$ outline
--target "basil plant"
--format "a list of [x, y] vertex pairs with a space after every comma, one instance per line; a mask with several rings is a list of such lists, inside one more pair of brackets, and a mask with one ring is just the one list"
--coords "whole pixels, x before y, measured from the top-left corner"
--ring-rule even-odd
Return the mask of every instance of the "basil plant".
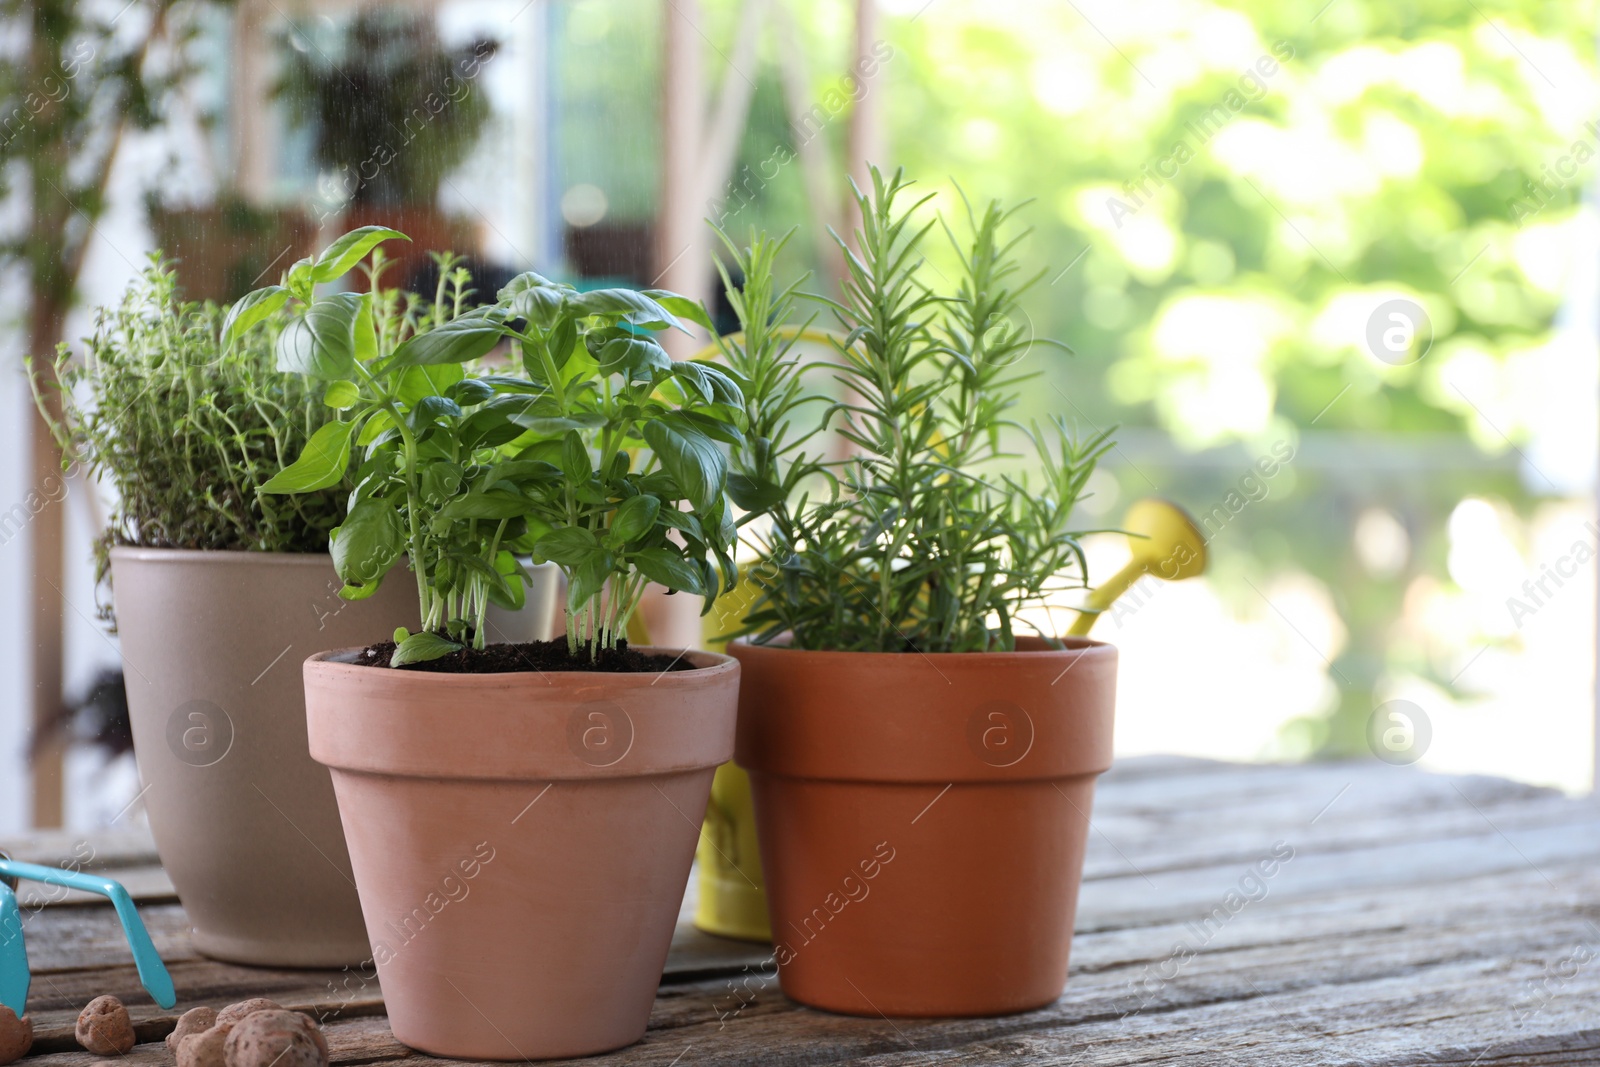
[[[334, 485], [355, 465], [348, 517], [331, 535], [331, 553], [347, 599], [370, 597], [404, 555], [416, 577], [422, 625], [417, 633], [398, 632], [393, 665], [421, 662], [486, 643], [485, 616], [489, 604], [520, 608], [527, 579], [517, 557], [556, 562], [568, 577], [567, 632], [569, 651], [615, 649], [649, 581], [712, 601], [737, 579], [732, 552], [737, 533], [726, 494], [726, 446], [742, 443], [743, 392], [735, 379], [710, 363], [673, 361], [651, 334], [692, 321], [710, 328], [704, 309], [688, 298], [657, 290], [606, 289], [584, 292], [528, 272], [514, 279], [491, 305], [462, 310], [471, 292], [465, 270], [444, 270], [433, 303], [381, 289], [373, 269], [371, 289], [318, 295], [313, 288], [342, 278], [385, 240], [408, 239], [394, 230], [364, 226], [289, 269], [282, 284], [254, 291], [234, 306], [224, 329], [229, 343], [287, 304], [295, 313], [276, 344], [279, 369], [326, 382], [326, 400], [341, 416], [318, 430], [298, 457], [262, 487], [263, 493], [305, 493]], [[510, 356], [502, 365], [486, 359], [504, 345]]]

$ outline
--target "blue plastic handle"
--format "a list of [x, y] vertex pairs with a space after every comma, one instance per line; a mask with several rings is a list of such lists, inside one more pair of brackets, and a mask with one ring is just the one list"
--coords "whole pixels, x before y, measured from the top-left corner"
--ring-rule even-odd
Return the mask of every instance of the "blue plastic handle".
[[[58, 885], [102, 895], [112, 902], [130, 946], [141, 982], [159, 1006], [170, 1009], [176, 1005], [176, 991], [170, 975], [156, 950], [128, 892], [119, 882], [108, 878], [0, 858], [0, 876]], [[20, 912], [14, 895], [7, 886], [0, 900], [0, 930], [5, 931], [5, 944], [0, 947], [0, 999], [21, 1016], [29, 981], [26, 955], [23, 947]], [[20, 981], [12, 972], [20, 968], [21, 997], [15, 1006], [4, 994]], [[14, 925], [15, 938], [8, 936]]]
[[19, 1018], [24, 1012], [31, 979], [23, 936], [22, 918], [17, 899], [10, 885], [0, 879], [0, 1004], [10, 1008]]

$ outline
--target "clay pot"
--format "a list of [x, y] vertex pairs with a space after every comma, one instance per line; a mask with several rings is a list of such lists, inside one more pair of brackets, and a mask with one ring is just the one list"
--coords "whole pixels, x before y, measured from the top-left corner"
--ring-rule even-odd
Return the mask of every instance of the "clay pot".
[[304, 666], [311, 753], [331, 768], [392, 1031], [401, 1043], [437, 1055], [486, 1061], [581, 1056], [626, 1046], [644, 1035], [679, 911], [715, 767], [732, 755], [740, 666], [725, 655], [687, 653], [696, 670], [660, 674], [520, 673], [457, 675], [354, 666], [351, 651], [314, 655]]
[[737, 643], [728, 648], [743, 668], [736, 761], [750, 772], [781, 989], [802, 1004], [847, 1014], [924, 1017], [997, 1015], [1037, 1008], [1058, 998], [1064, 987], [1095, 779], [1111, 765], [1116, 650], [1107, 644], [1069, 637], [1065, 651], [1021, 639], [1015, 653], [946, 654], [821, 652]]
[[111, 550], [114, 590], [127, 695], [145, 808], [162, 862], [186, 910], [198, 951], [226, 961], [266, 966], [333, 967], [357, 963], [370, 955], [329, 775], [307, 752], [303, 689], [297, 664], [317, 649], [369, 640], [416, 621], [415, 587], [405, 579], [387, 583], [369, 601], [347, 602], [336, 597], [340, 584], [328, 555], [120, 548]]

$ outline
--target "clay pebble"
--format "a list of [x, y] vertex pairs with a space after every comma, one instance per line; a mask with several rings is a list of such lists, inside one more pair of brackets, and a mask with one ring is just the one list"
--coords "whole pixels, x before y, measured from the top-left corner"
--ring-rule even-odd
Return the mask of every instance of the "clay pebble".
[[227, 1038], [232, 1026], [214, 1026], [206, 1031], [185, 1035], [178, 1044], [176, 1051], [176, 1067], [226, 1067], [225, 1048]]
[[0, 1004], [0, 1065], [10, 1064], [20, 1059], [30, 1051], [33, 1039], [32, 1019], [26, 1015], [19, 1019], [9, 1007]]
[[279, 1004], [267, 998], [254, 998], [231, 1004], [217, 1012], [213, 1025], [232, 1026], [250, 1015], [262, 1011], [280, 1011], [284, 1008]]
[[205, 1005], [189, 1010], [179, 1019], [173, 1032], [166, 1037], [165, 1042], [169, 1050], [176, 1052], [183, 1039], [191, 1035], [200, 1034], [210, 1029], [217, 1023], [218, 1011]]
[[75, 1032], [76, 1040], [87, 1051], [103, 1057], [125, 1054], [134, 1047], [136, 1040], [130, 1016], [123, 1004], [115, 997], [107, 995], [93, 999], [78, 1016]]
[[252, 1013], [234, 1025], [226, 1040], [225, 1051], [226, 1067], [328, 1067], [329, 1055], [325, 1039], [314, 1022], [300, 1013], [281, 1010], [266, 1010]]

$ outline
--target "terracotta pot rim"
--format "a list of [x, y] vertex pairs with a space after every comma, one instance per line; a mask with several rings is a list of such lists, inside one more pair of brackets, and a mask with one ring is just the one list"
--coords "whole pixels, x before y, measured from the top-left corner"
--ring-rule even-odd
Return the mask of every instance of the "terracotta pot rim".
[[357, 665], [347, 661], [364, 651], [365, 645], [315, 653], [304, 660], [304, 669], [341, 675], [378, 670], [383, 679], [414, 678], [424, 680], [407, 684], [414, 688], [431, 684], [436, 688], [497, 689], [534, 679], [546, 687], [576, 684], [592, 687], [606, 687], [614, 683], [618, 689], [649, 688], [661, 682], [670, 686], [701, 682], [738, 670], [738, 663], [732, 656], [703, 650], [688, 650], [640, 646], [638, 650], [654, 654], [681, 654], [698, 667], [687, 671], [647, 672], [523, 671], [469, 674], [417, 671], [392, 671]]
[[210, 550], [118, 545], [109, 549], [112, 557], [151, 562], [191, 563], [204, 561], [219, 562], [246, 560], [277, 565], [304, 565], [308, 562], [327, 567], [332, 578], [333, 574], [330, 554], [326, 551], [301, 553], [246, 550]]
[[380, 669], [330, 659], [358, 649], [312, 655], [302, 667], [306, 690], [309, 749], [313, 759], [340, 772], [423, 779], [545, 781], [638, 778], [710, 769], [732, 758], [735, 701], [741, 669], [737, 660], [707, 652], [691, 652], [706, 667], [672, 673], [510, 672], [491, 674], [456, 674]]
[[[875, 657], [887, 662], [905, 661], [910, 657], [926, 658], [938, 662], [966, 661], [976, 657], [1002, 662], [1010, 660], [1035, 659], [1044, 656], [1071, 656], [1075, 659], [1087, 654], [1096, 658], [1116, 657], [1116, 647], [1110, 643], [1086, 637], [1067, 635], [1055, 638], [1065, 644], [1065, 648], [1018, 648], [1012, 651], [976, 652], [917, 652], [850, 651], [827, 649], [795, 649], [784, 643], [753, 644], [746, 636], [729, 643], [728, 647], [759, 654], [770, 651], [816, 658], [848, 659], [858, 663], [869, 657]], [[1018, 642], [1043, 642], [1041, 638], [1019, 635]]]

